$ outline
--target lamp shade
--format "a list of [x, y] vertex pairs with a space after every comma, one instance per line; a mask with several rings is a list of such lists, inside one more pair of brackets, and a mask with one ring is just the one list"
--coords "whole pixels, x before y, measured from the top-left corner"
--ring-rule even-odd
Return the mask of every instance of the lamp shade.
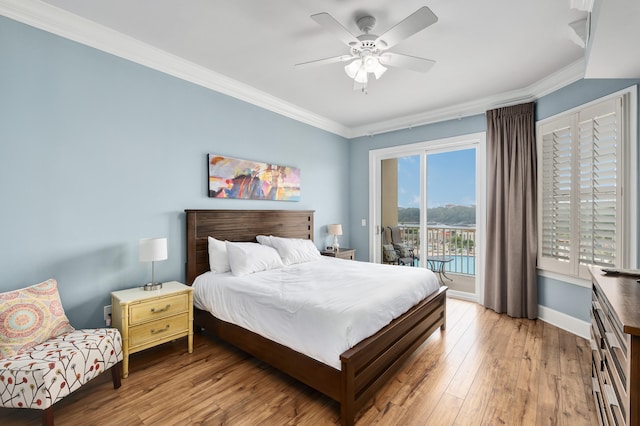
[[349, 64], [344, 67], [346, 73], [349, 77], [353, 79], [356, 75], [361, 65], [361, 61], [360, 59], [356, 59]]
[[328, 226], [328, 234], [331, 235], [342, 235], [342, 228], [341, 224], [331, 224], [329, 225]]
[[167, 238], [146, 238], [140, 240], [139, 247], [139, 262], [150, 262], [164, 260], [168, 259], [167, 250]]

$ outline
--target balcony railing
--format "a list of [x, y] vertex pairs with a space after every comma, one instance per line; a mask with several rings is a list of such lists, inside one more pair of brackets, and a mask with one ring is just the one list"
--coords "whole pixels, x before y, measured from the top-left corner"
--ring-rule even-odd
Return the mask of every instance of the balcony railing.
[[[475, 265], [476, 229], [468, 227], [427, 226], [427, 257], [436, 256], [451, 257], [452, 261], [445, 264], [445, 271], [455, 273], [467, 275], [475, 275]], [[402, 242], [409, 247], [413, 247], [416, 253], [420, 258], [420, 238], [419, 225], [409, 224], [400, 224]]]

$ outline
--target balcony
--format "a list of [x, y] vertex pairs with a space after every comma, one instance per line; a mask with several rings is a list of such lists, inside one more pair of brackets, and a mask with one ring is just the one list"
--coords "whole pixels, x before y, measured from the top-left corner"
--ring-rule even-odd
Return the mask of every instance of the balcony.
[[[440, 256], [452, 258], [451, 262], [445, 263], [444, 269], [446, 276], [452, 280], [443, 282], [453, 290], [475, 293], [476, 255], [476, 227], [453, 227], [443, 225], [439, 226], [427, 226], [427, 240], [426, 245], [427, 257]], [[423, 266], [425, 261], [420, 254], [420, 241], [419, 224], [399, 224], [402, 242], [409, 247], [413, 247], [416, 254], [420, 258]]]

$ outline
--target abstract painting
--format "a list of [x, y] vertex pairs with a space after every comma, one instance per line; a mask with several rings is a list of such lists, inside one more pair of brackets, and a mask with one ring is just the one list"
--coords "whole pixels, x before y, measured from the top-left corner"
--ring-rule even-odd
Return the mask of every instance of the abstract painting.
[[300, 168], [285, 166], [233, 158], [216, 154], [208, 154], [209, 184], [209, 197], [215, 198], [296, 201], [300, 201]]

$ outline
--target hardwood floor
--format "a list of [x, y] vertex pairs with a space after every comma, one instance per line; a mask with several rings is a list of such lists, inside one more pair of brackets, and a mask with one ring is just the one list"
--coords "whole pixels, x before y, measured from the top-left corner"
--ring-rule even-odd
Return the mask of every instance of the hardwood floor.
[[[401, 372], [383, 388], [360, 414], [356, 425], [386, 425], [597, 425], [597, 420], [591, 391], [590, 346], [588, 341], [540, 321], [510, 318], [469, 302], [449, 298], [447, 310], [447, 331], [436, 331], [407, 362]], [[123, 379], [121, 389], [114, 390], [107, 372], [53, 406], [56, 425], [184, 425], [191, 424], [224, 425], [266, 424], [281, 425], [339, 425], [339, 407], [335, 402], [239, 351], [202, 334], [195, 336], [193, 354], [186, 353], [185, 339], [132, 355], [129, 378]], [[0, 425], [39, 425], [40, 410], [0, 409]]]

